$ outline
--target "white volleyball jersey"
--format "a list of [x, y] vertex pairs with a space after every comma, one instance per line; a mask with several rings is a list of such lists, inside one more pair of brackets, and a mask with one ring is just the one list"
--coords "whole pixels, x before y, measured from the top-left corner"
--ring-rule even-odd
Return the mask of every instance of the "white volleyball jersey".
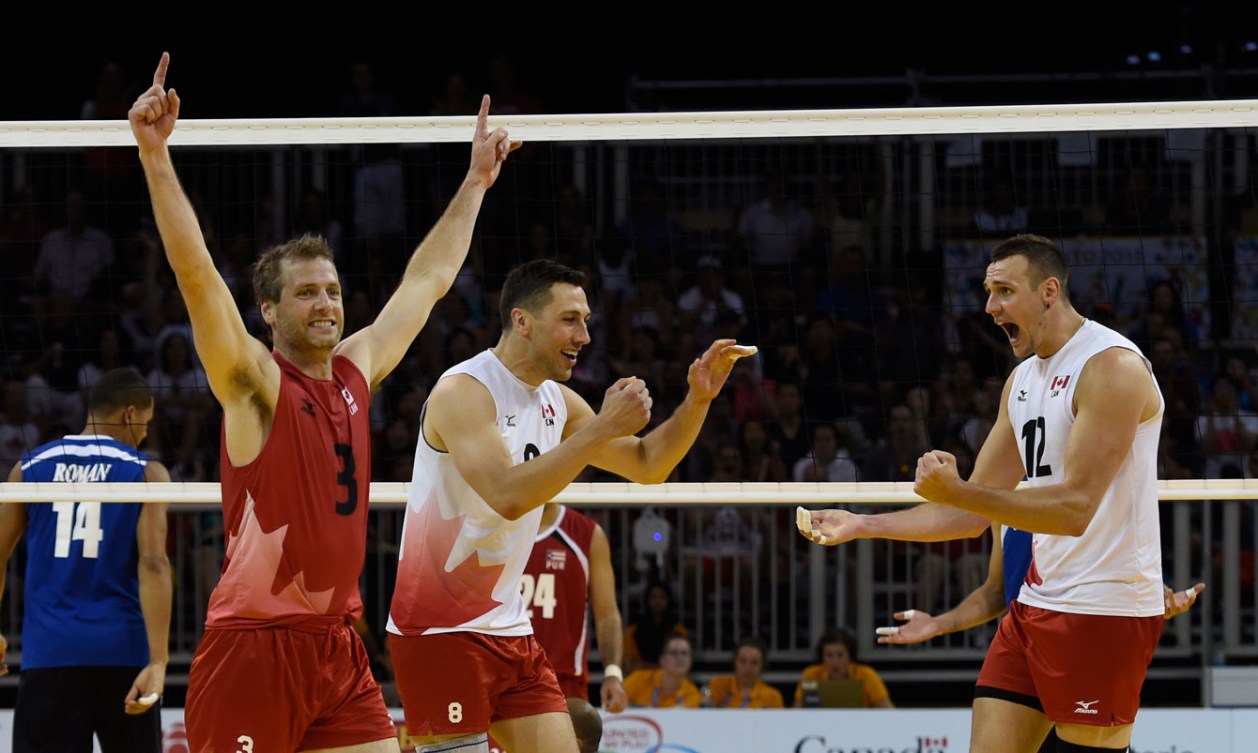
[[[1157, 453], [1164, 407], [1164, 399], [1155, 415], [1138, 426], [1132, 448], [1104, 496], [1090, 524], [1080, 537], [1034, 533], [1031, 565], [1019, 595], [1019, 602], [1059, 612], [1140, 617], [1163, 615], [1164, 611], [1156, 471]], [[1089, 359], [1104, 350], [1120, 346], [1140, 354], [1138, 347], [1117, 332], [1089, 320], [1050, 358], [1030, 357], [1017, 367], [1006, 406], [1021, 452], [1028, 486], [1049, 486], [1065, 482], [1065, 449], [1075, 420], [1073, 402], [1080, 375]]]
[[[520, 594], [520, 579], [531, 552], [543, 512], [540, 506], [516, 520], [507, 520], [492, 509], [462, 477], [449, 454], [429, 447], [420, 431], [399, 552], [398, 573], [387, 630], [405, 635], [468, 631], [508, 636], [530, 635], [533, 630]], [[516, 378], [489, 349], [445, 372], [442, 379], [455, 374], [471, 375], [488, 389], [496, 404], [498, 429], [516, 465], [557, 447], [568, 415], [560, 385], [548, 380], [535, 388]]]

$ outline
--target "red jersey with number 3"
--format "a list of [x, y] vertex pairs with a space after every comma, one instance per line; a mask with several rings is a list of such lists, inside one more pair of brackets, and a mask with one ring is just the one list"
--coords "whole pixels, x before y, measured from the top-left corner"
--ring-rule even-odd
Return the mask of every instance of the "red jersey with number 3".
[[558, 519], [551, 527], [539, 533], [521, 579], [521, 591], [532, 622], [534, 634], [558, 675], [588, 676], [587, 661], [589, 635], [587, 614], [590, 564], [589, 560], [590, 546], [596, 524], [590, 517], [571, 509], [561, 506]]
[[271, 430], [258, 457], [245, 466], [234, 467], [228, 458], [224, 429], [221, 439], [221, 480], [226, 549], [220, 580], [211, 595], [206, 626], [232, 628], [298, 623], [311, 616], [343, 615], [356, 620], [363, 610], [358, 584], [364, 561], [370, 469], [369, 387], [359, 368], [348, 359], [337, 355], [332, 359], [333, 379], [320, 381], [304, 374], [277, 353], [272, 353], [281, 370], [281, 383]]

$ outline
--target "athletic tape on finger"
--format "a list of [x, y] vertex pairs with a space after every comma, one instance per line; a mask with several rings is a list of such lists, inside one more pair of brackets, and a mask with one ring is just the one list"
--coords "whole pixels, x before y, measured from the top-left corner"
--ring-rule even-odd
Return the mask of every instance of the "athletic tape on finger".
[[159, 693], [152, 693], [137, 699], [137, 704], [148, 706], [154, 704], [159, 698]]
[[915, 609], [904, 610], [902, 619], [907, 620], [912, 620], [916, 613]]
[[892, 627], [879, 627], [875, 630], [877, 635], [890, 636], [898, 635], [900, 631], [899, 627], [890, 626]]

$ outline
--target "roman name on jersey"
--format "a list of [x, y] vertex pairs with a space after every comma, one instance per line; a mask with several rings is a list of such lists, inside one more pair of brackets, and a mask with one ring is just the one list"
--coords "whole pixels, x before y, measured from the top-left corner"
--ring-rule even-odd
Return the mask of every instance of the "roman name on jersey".
[[68, 464], [60, 462], [56, 464], [52, 482], [78, 483], [87, 482], [101, 482], [107, 479], [112, 467], [112, 463], [96, 463], [89, 465]]

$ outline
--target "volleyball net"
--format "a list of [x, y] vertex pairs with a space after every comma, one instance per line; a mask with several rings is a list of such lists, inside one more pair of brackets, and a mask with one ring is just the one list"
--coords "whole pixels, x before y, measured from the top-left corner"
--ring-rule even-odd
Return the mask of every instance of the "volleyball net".
[[[570, 385], [595, 405], [614, 378], [632, 373], [647, 380], [661, 421], [685, 395], [685, 366], [715, 336], [757, 344], [761, 354], [738, 365], [694, 448], [665, 485], [641, 488], [589, 470], [559, 498], [594, 511], [612, 538], [626, 617], [652, 579], [671, 583], [708, 656], [721, 656], [743, 631], [768, 634], [777, 657], [804, 658], [821, 626], [856, 627], [872, 654], [892, 663], [905, 652], [872, 645], [873, 628], [904, 607], [947, 609], [986, 568], [986, 542], [928, 545], [865, 542], [835, 549], [812, 547], [794, 533], [790, 505], [912, 504], [912, 464], [925, 446], [947, 449], [969, 464], [994, 418], [1003, 378], [1014, 363], [1004, 336], [983, 311], [981, 282], [988, 248], [1017, 231], [1043, 234], [1060, 243], [1071, 265], [1070, 295], [1081, 313], [1131, 336], [1152, 360], [1168, 404], [1161, 461], [1167, 574], [1178, 584], [1217, 576], [1219, 600], [1169, 631], [1180, 657], [1200, 656], [1211, 639], [1240, 656], [1253, 651], [1255, 454], [1258, 345], [1258, 102], [1220, 101], [813, 111], [490, 116], [527, 145], [510, 159], [486, 200], [465, 270], [371, 406], [374, 446], [372, 556], [364, 581], [373, 623], [383, 626], [400, 515], [424, 398], [438, 374], [498, 339], [497, 292], [509, 268], [530, 258], [553, 257], [587, 272], [592, 342], [584, 349]], [[148, 450], [170, 466], [177, 483], [161, 489], [2, 484], [2, 501], [161, 499], [189, 503], [173, 533], [192, 595], [184, 619], [194, 637], [223, 542], [216, 518], [219, 411], [206, 386], [177, 289], [161, 251], [126, 122], [0, 122], [0, 334], [4, 339], [4, 417], [0, 461], [11, 467], [23, 451], [82, 427], [84, 390], [107, 368], [129, 364], [148, 376], [160, 396]], [[368, 323], [392, 290], [407, 259], [463, 179], [474, 118], [470, 117], [181, 121], [170, 143], [218, 266], [255, 335], [267, 336], [250, 295], [249, 265], [260, 249], [307, 231], [330, 239], [345, 281], [346, 334]], [[961, 660], [981, 654], [962, 636], [931, 645]], [[1185, 500], [1227, 500], [1211, 507]]]

